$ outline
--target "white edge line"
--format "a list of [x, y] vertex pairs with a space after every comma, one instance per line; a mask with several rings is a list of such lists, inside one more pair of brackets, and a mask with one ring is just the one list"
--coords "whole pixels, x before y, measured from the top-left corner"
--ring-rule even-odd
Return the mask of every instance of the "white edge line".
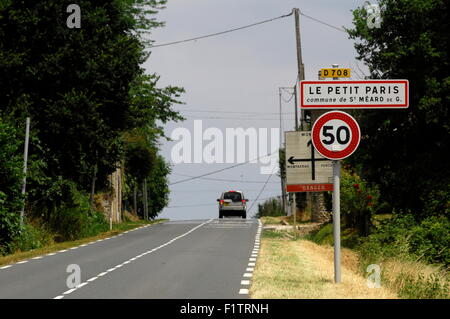
[[249, 290], [247, 289], [240, 289], [239, 292], [239, 294], [248, 294], [249, 292]]

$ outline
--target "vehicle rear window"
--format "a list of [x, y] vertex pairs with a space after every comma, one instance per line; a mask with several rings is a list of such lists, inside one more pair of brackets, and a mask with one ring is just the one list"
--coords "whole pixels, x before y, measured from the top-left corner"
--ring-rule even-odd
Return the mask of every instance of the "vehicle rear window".
[[224, 199], [229, 199], [233, 201], [233, 202], [237, 202], [242, 200], [242, 197], [240, 193], [234, 192], [228, 192], [224, 194]]

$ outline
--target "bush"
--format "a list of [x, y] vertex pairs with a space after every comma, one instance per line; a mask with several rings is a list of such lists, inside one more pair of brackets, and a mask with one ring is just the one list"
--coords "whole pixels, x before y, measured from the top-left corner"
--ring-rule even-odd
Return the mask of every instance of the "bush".
[[376, 213], [378, 209], [379, 193], [376, 186], [372, 186], [356, 174], [344, 169], [343, 168], [341, 175], [341, 211], [343, 222], [345, 226], [357, 229], [360, 235], [368, 235], [371, 224], [371, 218], [372, 214]]
[[22, 202], [22, 197], [20, 193], [21, 187], [23, 160], [20, 149], [22, 144], [16, 129], [7, 123], [0, 117], [0, 248], [2, 252], [7, 251], [7, 246], [13, 238], [17, 236], [21, 232], [20, 221], [20, 210]]
[[449, 298], [449, 284], [447, 280], [435, 274], [431, 274], [430, 277], [426, 278], [420, 273], [417, 278], [414, 278], [410, 275], [402, 274], [396, 278], [394, 285], [401, 287], [399, 293], [399, 297], [403, 298], [416, 299], [440, 299]]
[[53, 235], [46, 229], [40, 224], [36, 224], [26, 223], [23, 228], [22, 232], [9, 244], [9, 252], [26, 251], [43, 247], [49, 245], [53, 242]]
[[361, 244], [358, 249], [364, 257], [367, 262], [371, 263], [384, 258], [395, 257], [402, 257], [408, 259], [423, 260], [430, 263], [441, 263], [448, 267], [450, 264], [450, 235], [448, 231], [450, 228], [450, 223], [449, 218], [433, 216], [426, 219], [418, 223], [412, 215], [398, 215], [391, 219], [382, 222], [376, 232], [362, 240]]
[[258, 204], [258, 212], [255, 217], [258, 218], [265, 216], [285, 216], [283, 209], [281, 200], [273, 198], [268, 200], [261, 204]]
[[91, 208], [88, 195], [77, 190], [75, 184], [69, 182], [63, 191], [65, 194], [65, 199], [62, 205], [58, 208], [56, 212], [51, 215], [50, 224], [51, 229], [58, 234], [56, 240], [58, 241], [73, 240], [96, 235], [101, 232], [108, 230], [108, 224], [103, 214]]

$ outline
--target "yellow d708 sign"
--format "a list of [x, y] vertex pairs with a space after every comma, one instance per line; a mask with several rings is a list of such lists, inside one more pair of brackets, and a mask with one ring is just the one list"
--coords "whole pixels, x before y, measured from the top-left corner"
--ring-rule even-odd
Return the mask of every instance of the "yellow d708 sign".
[[322, 69], [321, 70], [321, 77], [325, 77], [325, 78], [329, 77], [336, 78], [342, 77], [343, 78], [347, 78], [351, 77], [351, 69], [349, 68], [324, 68]]

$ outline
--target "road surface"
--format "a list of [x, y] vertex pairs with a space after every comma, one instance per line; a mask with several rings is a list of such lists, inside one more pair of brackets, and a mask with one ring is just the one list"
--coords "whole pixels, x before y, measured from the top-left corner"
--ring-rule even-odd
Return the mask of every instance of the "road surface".
[[[208, 220], [176, 221], [153, 225], [130, 231], [114, 237], [16, 263], [0, 267], [0, 299], [17, 298], [54, 298], [58, 299], [85, 298], [89, 299], [118, 298], [176, 298], [200, 298], [211, 299], [248, 298], [248, 286], [259, 246], [260, 225], [258, 220], [250, 219], [226, 218]], [[77, 264], [80, 270], [80, 281], [76, 288], [67, 284], [68, 278], [74, 278], [73, 268], [67, 273], [67, 266]]]

